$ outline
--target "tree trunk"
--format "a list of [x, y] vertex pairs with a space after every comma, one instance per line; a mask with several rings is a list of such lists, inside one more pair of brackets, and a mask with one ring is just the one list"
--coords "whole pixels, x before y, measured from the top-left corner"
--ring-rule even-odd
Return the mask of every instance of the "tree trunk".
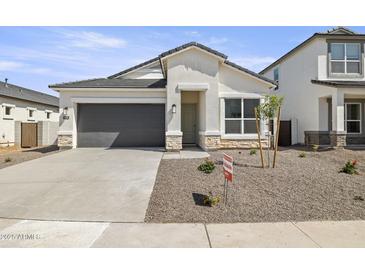
[[256, 127], [258, 136], [258, 140], [259, 144], [260, 153], [262, 168], [264, 168], [264, 161], [262, 148], [261, 139], [261, 133], [259, 123], [257, 112], [257, 109], [255, 108]]
[[275, 138], [275, 147], [273, 163], [273, 168], [275, 168], [276, 160], [277, 151], [278, 147], [278, 143], [280, 128], [280, 119], [281, 107], [278, 108], [277, 123], [277, 128]]

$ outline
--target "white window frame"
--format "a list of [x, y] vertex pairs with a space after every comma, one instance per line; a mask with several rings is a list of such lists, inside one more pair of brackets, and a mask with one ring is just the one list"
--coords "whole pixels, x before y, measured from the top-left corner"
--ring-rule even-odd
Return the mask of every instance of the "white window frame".
[[[36, 108], [31, 107], [27, 107], [27, 120], [31, 121], [35, 121], [36, 120], [35, 118], [35, 114], [37, 110]], [[30, 114], [30, 111], [33, 111], [33, 115], [31, 118]]]
[[[332, 47], [332, 45], [344, 45], [344, 59], [342, 60], [333, 60], [332, 57], [332, 50], [331, 48], [330, 63], [330, 74], [333, 75], [361, 75], [362, 71], [362, 64], [361, 60], [362, 56], [361, 51], [361, 43], [350, 42], [348, 43], [344, 42], [340, 43], [338, 42], [334, 42], [336, 43], [330, 43], [330, 47]], [[349, 44], [355, 44], [359, 46], [359, 60], [347, 60], [347, 45]], [[343, 62], [344, 64], [344, 72], [332, 72], [332, 62]], [[357, 73], [348, 73], [347, 70], [347, 63], [359, 63], [359, 72]]]
[[[225, 97], [224, 99], [223, 97], [224, 110], [222, 114], [223, 116], [223, 127], [222, 129], [223, 133], [223, 137], [228, 138], [240, 138], [244, 137], [249, 138], [257, 138], [257, 133], [244, 133], [244, 121], [247, 120], [255, 121], [257, 119], [255, 118], [245, 118], [243, 117], [244, 113], [244, 100], [258, 100], [260, 105], [262, 103], [261, 102], [260, 98], [247, 98], [239, 97], [233, 98], [229, 97]], [[226, 118], [225, 115], [225, 100], [240, 100], [241, 102], [241, 118]], [[241, 133], [226, 133], [226, 122], [227, 120], [232, 121], [241, 121]]]
[[[347, 132], [347, 122], [359, 122], [360, 124], [360, 132], [349, 132], [349, 134], [362, 134], [362, 104], [357, 102], [347, 102], [349, 103], [345, 103], [345, 116], [344, 123], [345, 123], [344, 127], [346, 132]], [[359, 105], [360, 116], [360, 120], [348, 120], [347, 117], [347, 106], [350, 105]]]
[[[51, 115], [53, 111], [49, 110], [45, 110], [46, 118], [46, 120], [50, 120], [51, 119]], [[48, 113], [50, 116], [50, 118], [47, 117]]]
[[[13, 114], [13, 109], [15, 109], [15, 105], [11, 104], [2, 103], [4, 104], [2, 104], [3, 112], [3, 119], [12, 120], [14, 119]], [[7, 115], [6, 112], [6, 108], [10, 108], [10, 115]]]

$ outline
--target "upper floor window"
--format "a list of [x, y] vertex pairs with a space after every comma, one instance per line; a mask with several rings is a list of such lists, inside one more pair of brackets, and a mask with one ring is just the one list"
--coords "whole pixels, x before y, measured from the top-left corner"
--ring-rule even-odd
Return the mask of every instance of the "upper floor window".
[[361, 48], [359, 43], [330, 43], [330, 70], [332, 74], [361, 74]]
[[3, 119], [13, 119], [13, 111], [15, 107], [14, 105], [6, 104], [2, 104], [3, 110]]
[[45, 110], [46, 118], [47, 120], [51, 118], [51, 115], [52, 111], [50, 110]]
[[35, 113], [36, 109], [34, 108], [28, 107], [27, 110], [28, 116], [27, 114], [27, 119], [30, 120], [35, 120]]
[[279, 80], [279, 68], [275, 68], [273, 71], [274, 77], [274, 82], [275, 80], [278, 84]]

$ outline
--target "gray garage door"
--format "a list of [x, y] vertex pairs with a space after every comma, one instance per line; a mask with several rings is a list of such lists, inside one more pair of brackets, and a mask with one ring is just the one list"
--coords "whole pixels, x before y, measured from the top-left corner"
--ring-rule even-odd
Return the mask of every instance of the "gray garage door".
[[163, 147], [165, 144], [165, 105], [161, 104], [78, 104], [78, 119], [77, 124], [78, 136], [77, 140], [78, 147], [144, 147], [159, 146]]

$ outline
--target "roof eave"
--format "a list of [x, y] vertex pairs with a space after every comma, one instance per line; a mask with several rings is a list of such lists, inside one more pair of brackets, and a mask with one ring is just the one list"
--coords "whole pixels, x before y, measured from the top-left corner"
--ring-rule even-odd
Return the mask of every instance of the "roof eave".
[[340, 34], [320, 33], [314, 33], [313, 35], [298, 45], [288, 52], [283, 55], [274, 62], [259, 72], [259, 74], [263, 74], [265, 73], [279, 64], [285, 59], [293, 54], [298, 50], [309, 43], [316, 38], [323, 37], [333, 37], [334, 39], [339, 38], [345, 38], [349, 39], [352, 38], [364, 38], [365, 40], [365, 34]]
[[239, 72], [243, 73], [248, 76], [255, 79], [265, 83], [266, 84], [267, 84], [273, 88], [277, 87], [278, 85], [276, 82], [270, 79], [260, 75], [247, 69], [240, 66], [236, 64], [229, 61], [227, 61], [223, 63], [223, 64]]

